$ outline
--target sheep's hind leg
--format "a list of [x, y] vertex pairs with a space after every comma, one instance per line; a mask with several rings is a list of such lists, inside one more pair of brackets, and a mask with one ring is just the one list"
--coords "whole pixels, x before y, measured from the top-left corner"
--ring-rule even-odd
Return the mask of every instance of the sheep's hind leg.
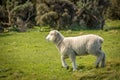
[[99, 66], [100, 61], [101, 63], [101, 67], [104, 67], [105, 65], [105, 56], [104, 52], [100, 51], [97, 51], [97, 57], [96, 64], [96, 68], [100, 67]]
[[102, 58], [101, 63], [101, 67], [104, 67], [105, 65], [105, 53], [101, 51], [102, 53]]
[[99, 66], [99, 65], [101, 58], [100, 56], [97, 56], [96, 65], [95, 67], [98, 68]]
[[99, 66], [100, 61], [102, 61], [102, 52], [99, 50], [95, 52], [97, 53], [95, 54], [97, 58], [96, 61], [96, 68], [100, 67]]

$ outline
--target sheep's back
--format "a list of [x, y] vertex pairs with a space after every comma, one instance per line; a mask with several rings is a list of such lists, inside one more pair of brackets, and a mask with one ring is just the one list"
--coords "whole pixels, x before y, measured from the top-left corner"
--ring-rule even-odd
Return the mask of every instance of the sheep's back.
[[[72, 49], [78, 54], [82, 55], [83, 54], [88, 53], [88, 48], [92, 48], [98, 46], [99, 48], [99, 44], [100, 46], [103, 41], [104, 40], [100, 37], [96, 35], [90, 34], [91, 35], [86, 35], [74, 37], [69, 37], [65, 38], [65, 42], [66, 46]], [[100, 44], [100, 42], [101, 42], [101, 43]]]

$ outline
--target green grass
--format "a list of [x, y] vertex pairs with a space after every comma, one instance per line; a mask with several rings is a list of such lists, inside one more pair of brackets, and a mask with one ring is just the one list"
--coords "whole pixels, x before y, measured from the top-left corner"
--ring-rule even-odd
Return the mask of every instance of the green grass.
[[115, 21], [110, 20], [106, 20], [105, 29], [110, 29], [108, 30], [115, 29], [113, 30], [117, 29], [120, 29], [120, 20], [113, 20]]
[[111, 23], [109, 22], [106, 27], [109, 30], [105, 31], [107, 30], [100, 31], [102, 30], [91, 30], [71, 31], [60, 31], [66, 36], [78, 36], [84, 34], [95, 34], [99, 35], [104, 38], [103, 49], [106, 54], [106, 67], [104, 68], [100, 68], [96, 69], [94, 65], [95, 59], [97, 59], [93, 56], [85, 56], [77, 57], [77, 60], [76, 60], [78, 68], [78, 71], [74, 72], [72, 72], [72, 69], [71, 62], [68, 58], [67, 61], [68, 65], [69, 63], [70, 68], [71, 69], [67, 70], [61, 67], [60, 55], [54, 44], [51, 43], [46, 41], [45, 38], [45, 36], [49, 33], [47, 32], [39, 32], [39, 30], [38, 29], [27, 31], [29, 32], [21, 33], [14, 32], [4, 33], [0, 33], [0, 80], [120, 80], [120, 33], [119, 24], [118, 26], [114, 28], [112, 25], [114, 25], [114, 22]]

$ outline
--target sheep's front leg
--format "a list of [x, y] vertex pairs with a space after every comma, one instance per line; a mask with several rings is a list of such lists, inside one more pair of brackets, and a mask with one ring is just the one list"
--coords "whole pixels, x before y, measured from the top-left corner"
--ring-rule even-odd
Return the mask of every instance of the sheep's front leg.
[[62, 66], [67, 69], [69, 68], [65, 60], [65, 58], [66, 57], [62, 56], [61, 57]]

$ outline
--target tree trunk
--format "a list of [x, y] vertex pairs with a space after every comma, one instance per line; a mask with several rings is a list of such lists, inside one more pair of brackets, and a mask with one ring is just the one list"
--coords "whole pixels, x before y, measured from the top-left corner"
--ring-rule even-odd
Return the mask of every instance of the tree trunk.
[[26, 24], [20, 17], [17, 17], [17, 19], [16, 23], [18, 28], [20, 32], [25, 32], [27, 29], [27, 25], [26, 27], [27, 22]]

